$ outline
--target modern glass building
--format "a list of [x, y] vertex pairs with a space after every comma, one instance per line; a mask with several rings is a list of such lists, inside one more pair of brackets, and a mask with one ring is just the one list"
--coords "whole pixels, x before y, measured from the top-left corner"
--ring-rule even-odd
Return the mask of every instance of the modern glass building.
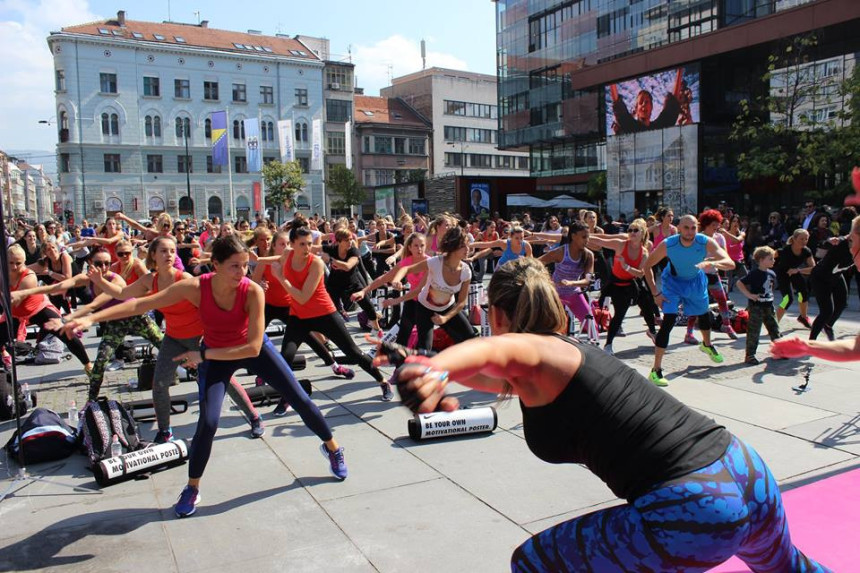
[[[498, 147], [530, 149], [531, 175], [543, 181], [546, 188], [579, 192], [594, 172], [607, 170], [609, 213], [628, 212], [635, 206], [649, 208], [653, 202], [675, 202], [676, 209], [695, 211], [710, 183], [707, 179], [710, 167], [731, 168], [724, 148], [726, 131], [737, 113], [737, 102], [751, 95], [774, 47], [788, 35], [820, 32], [822, 58], [857, 51], [860, 2], [843, 0], [496, 0], [499, 124]], [[726, 179], [725, 172], [714, 177]]]

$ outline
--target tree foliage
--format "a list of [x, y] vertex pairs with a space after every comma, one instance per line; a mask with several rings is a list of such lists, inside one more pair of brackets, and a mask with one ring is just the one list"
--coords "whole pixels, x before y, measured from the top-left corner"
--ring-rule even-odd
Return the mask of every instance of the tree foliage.
[[606, 199], [607, 185], [606, 171], [602, 171], [596, 173], [590, 177], [587, 183], [587, 191], [586, 196], [591, 201], [603, 201]]
[[294, 202], [296, 195], [302, 191], [305, 183], [300, 163], [295, 161], [285, 163], [275, 160], [265, 164], [262, 169], [262, 177], [266, 192], [273, 204], [290, 209]]
[[353, 171], [349, 169], [344, 165], [339, 164], [332, 167], [329, 173], [329, 177], [326, 182], [327, 188], [339, 197], [332, 202], [335, 208], [342, 209], [350, 208], [354, 206], [359, 206], [366, 200], [366, 193], [364, 189], [357, 180]]
[[[860, 161], [858, 130], [860, 126], [860, 68], [855, 67], [853, 74], [844, 81], [839, 81], [840, 75], [822, 73], [821, 64], [815, 62], [816, 36], [796, 36], [769, 57], [767, 71], [761, 78], [763, 86], [762, 96], [739, 102], [740, 112], [731, 129], [730, 140], [740, 148], [737, 155], [738, 175], [742, 181], [773, 177], [784, 183], [790, 183], [802, 177], [811, 176], [822, 186], [839, 191], [846, 184], [851, 167]], [[834, 114], [818, 113], [831, 108], [835, 105], [842, 109]]]

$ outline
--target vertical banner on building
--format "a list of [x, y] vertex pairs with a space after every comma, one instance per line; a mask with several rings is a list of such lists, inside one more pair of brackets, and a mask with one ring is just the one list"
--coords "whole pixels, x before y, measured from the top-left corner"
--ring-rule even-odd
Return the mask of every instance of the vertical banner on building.
[[278, 133], [280, 153], [280, 160], [283, 164], [294, 160], [293, 129], [291, 120], [280, 120], [278, 123]]
[[396, 217], [395, 206], [394, 187], [384, 187], [375, 189], [375, 201], [376, 213], [381, 216], [391, 215]]
[[228, 151], [227, 126], [226, 112], [224, 111], [212, 112], [211, 119], [212, 153], [213, 157], [213, 165], [225, 166], [229, 164]]
[[352, 124], [351, 120], [346, 122], [345, 127], [345, 165], [347, 169], [352, 169]]
[[262, 190], [260, 181], [255, 181], [252, 185], [253, 206], [253, 210], [257, 213], [262, 212]]
[[322, 139], [321, 119], [314, 119], [312, 122], [312, 145], [311, 170], [318, 171], [322, 169], [322, 158], [321, 137]]
[[248, 172], [260, 172], [262, 167], [262, 158], [260, 144], [260, 137], [259, 122], [257, 118], [244, 119], [244, 126], [246, 138], [246, 153]]

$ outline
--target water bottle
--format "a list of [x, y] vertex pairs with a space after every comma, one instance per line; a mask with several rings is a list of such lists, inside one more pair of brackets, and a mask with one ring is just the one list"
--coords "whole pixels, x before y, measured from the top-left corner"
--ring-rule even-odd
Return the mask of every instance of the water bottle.
[[119, 441], [118, 435], [114, 434], [112, 439], [111, 446], [111, 457], [115, 458], [122, 455], [122, 447]]
[[130, 390], [135, 391], [138, 389], [138, 378], [134, 377], [133, 377], [129, 379], [128, 385]]
[[28, 383], [24, 383], [21, 388], [24, 396], [25, 405], [28, 410], [33, 407], [33, 403], [30, 388]]
[[68, 414], [68, 423], [71, 427], [76, 428], [78, 423], [78, 410], [76, 406], [76, 401], [72, 400], [69, 405]]

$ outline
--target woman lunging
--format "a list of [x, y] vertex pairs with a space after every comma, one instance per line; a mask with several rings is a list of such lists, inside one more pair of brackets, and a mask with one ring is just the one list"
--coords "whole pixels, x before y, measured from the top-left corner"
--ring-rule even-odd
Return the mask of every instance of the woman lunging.
[[[198, 350], [203, 332], [203, 326], [197, 307], [186, 300], [160, 309], [165, 319], [166, 331], [157, 355], [152, 386], [152, 394], [158, 429], [154, 442], [163, 443], [173, 439], [173, 432], [170, 423], [170, 400], [169, 387], [174, 383], [177, 367], [174, 358], [187, 351]], [[120, 300], [148, 296], [164, 290], [184, 279], [193, 278], [189, 274], [175, 268], [176, 244], [173, 238], [159, 235], [150, 245], [146, 258], [147, 267], [156, 271], [123, 288], [106, 280], [100, 273], [92, 273], [91, 278], [105, 292]], [[235, 378], [231, 377], [225, 391], [245, 415], [251, 426], [252, 437], [259, 438], [265, 433], [261, 417], [253, 405], [244, 388]], [[131, 309], [133, 304], [123, 303], [75, 320], [76, 328], [89, 328], [93, 323], [135, 316]]]
[[[550, 463], [583, 464], [628, 503], [565, 521], [531, 537], [512, 553], [511, 567], [514, 572], [561, 571], [595, 571], [606, 573], [637, 571], [707, 571], [736, 554], [754, 571], [820, 572], [829, 570], [801, 553], [792, 543], [778, 484], [757, 451], [720, 425], [653, 386], [633, 368], [591, 346], [578, 344], [561, 335], [566, 325], [565, 312], [545, 268], [527, 257], [498, 268], [489, 285], [489, 321], [494, 336], [458, 344], [432, 357], [412, 356], [395, 374], [402, 401], [415, 412], [456, 409], [457, 400], [443, 393], [449, 379], [471, 388], [519, 398], [526, 444], [537, 457]], [[379, 353], [380, 364], [389, 353]]]
[[[321, 451], [328, 460], [330, 470], [337, 479], [343, 480], [348, 476], [343, 451], [333, 437], [330, 428], [317, 407], [301, 388], [287, 364], [264, 334], [264, 297], [262, 289], [247, 278], [248, 247], [236, 236], [228, 235], [213, 241], [211, 252], [215, 272], [195, 278], [184, 279], [155, 294], [126, 303], [130, 311], [140, 314], [156, 308], [167, 307], [186, 301], [198, 308], [203, 327], [203, 340], [199, 350], [189, 350], [173, 359], [187, 367], [198, 367], [198, 382], [200, 398], [199, 417], [189, 456], [189, 480], [174, 508], [178, 518], [193, 515], [200, 500], [199, 485], [209, 458], [220, 418], [226, 387], [236, 370], [245, 368], [260, 376], [289, 400], [307, 426], [322, 440]], [[65, 326], [74, 331], [74, 324]]]

